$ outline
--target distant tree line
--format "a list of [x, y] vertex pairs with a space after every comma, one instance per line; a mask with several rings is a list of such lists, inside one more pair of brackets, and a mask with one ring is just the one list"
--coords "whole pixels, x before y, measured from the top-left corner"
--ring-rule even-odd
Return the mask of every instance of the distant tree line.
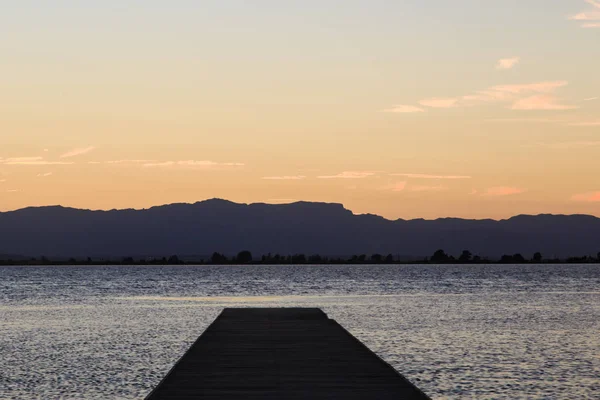
[[600, 251], [594, 256], [571, 257], [566, 259], [561, 259], [554, 257], [546, 258], [539, 252], [534, 253], [531, 258], [527, 258], [520, 254], [504, 255], [499, 259], [493, 260], [474, 254], [470, 250], [465, 250], [457, 257], [448, 254], [442, 249], [436, 251], [429, 257], [423, 259], [405, 260], [400, 261], [399, 257], [395, 257], [391, 254], [352, 255], [351, 257], [329, 257], [316, 254], [310, 255], [300, 254], [282, 255], [269, 253], [255, 259], [250, 251], [245, 250], [232, 257], [216, 252], [208, 259], [190, 260], [182, 260], [178, 255], [172, 255], [168, 257], [157, 257], [138, 259], [131, 257], [126, 257], [115, 259], [70, 258], [66, 260], [52, 260], [44, 256], [37, 258], [20, 258], [16, 259], [0, 257], [0, 265], [181, 265], [185, 264], [192, 265], [258, 264], [274, 265], [279, 264], [492, 264], [561, 263], [600, 263]]

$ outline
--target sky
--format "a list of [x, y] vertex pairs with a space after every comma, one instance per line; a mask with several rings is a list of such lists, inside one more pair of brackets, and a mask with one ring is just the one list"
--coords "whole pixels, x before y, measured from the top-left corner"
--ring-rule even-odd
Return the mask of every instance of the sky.
[[60, 205], [90, 209], [145, 208], [166, 203], [193, 202], [216, 197], [239, 202], [285, 203], [302, 200], [341, 203], [356, 213], [371, 213], [394, 219], [451, 217], [503, 219], [518, 214], [600, 214], [600, 0], [314, 0], [94, 1], [84, 0], [24, 1], [2, 3], [0, 15], [0, 211], [45, 205]]

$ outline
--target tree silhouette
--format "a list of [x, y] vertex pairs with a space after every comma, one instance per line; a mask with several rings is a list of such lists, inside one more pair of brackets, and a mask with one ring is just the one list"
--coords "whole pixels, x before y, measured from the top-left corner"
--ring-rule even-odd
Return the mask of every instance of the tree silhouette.
[[250, 251], [245, 250], [240, 252], [239, 252], [236, 258], [236, 262], [243, 264], [249, 263], [253, 261], [252, 255]]
[[542, 254], [540, 252], [536, 252], [533, 256], [533, 262], [537, 263], [541, 263], [542, 261]]
[[177, 265], [175, 264], [180, 264], [182, 263], [178, 257], [177, 255], [171, 255], [168, 260], [168, 264]]
[[472, 260], [472, 253], [468, 250], [464, 250], [459, 258], [459, 261], [464, 263], [469, 262]]
[[385, 262], [388, 263], [393, 263], [394, 259], [393, 260], [393, 256], [392, 254], [388, 254], [385, 259]]
[[433, 254], [431, 258], [431, 262], [437, 263], [441, 263], [448, 262], [450, 257], [446, 254], [444, 250], [440, 249]]
[[214, 252], [211, 257], [210, 262], [213, 264], [223, 264], [227, 262], [227, 257], [224, 255], [217, 252]]
[[513, 259], [515, 263], [525, 263], [526, 261], [524, 257], [520, 254], [518, 253], [513, 255]]
[[310, 263], [320, 263], [324, 260], [323, 259], [320, 255], [317, 254], [309, 256], [308, 261]]
[[302, 264], [306, 263], [306, 256], [303, 254], [296, 254], [291, 257], [291, 262], [295, 264]]
[[375, 263], [381, 263], [383, 260], [383, 256], [380, 254], [375, 254], [371, 255], [371, 261]]

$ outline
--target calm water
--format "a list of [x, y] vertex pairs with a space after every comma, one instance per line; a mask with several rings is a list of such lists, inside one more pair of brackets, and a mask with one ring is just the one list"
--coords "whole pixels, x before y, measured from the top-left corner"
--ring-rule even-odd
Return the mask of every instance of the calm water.
[[534, 398], [573, 399], [600, 398], [600, 266], [583, 265], [473, 266], [286, 266], [44, 267], [0, 267], [0, 399], [64, 399], [142, 399], [225, 306], [319, 306], [435, 399], [454, 398], [501, 399]]

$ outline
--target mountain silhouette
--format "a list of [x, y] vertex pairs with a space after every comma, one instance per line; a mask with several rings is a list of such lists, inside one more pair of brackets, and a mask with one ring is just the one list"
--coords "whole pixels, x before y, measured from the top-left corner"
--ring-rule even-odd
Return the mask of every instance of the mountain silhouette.
[[141, 210], [126, 209], [122, 210], [94, 211], [55, 206], [26, 208], [15, 211], [0, 213], [0, 254], [17, 254], [35, 257], [118, 257], [130, 255], [153, 256], [211, 254], [215, 251], [234, 256], [239, 250], [249, 250], [255, 255], [270, 253], [291, 254], [300, 253], [333, 256], [375, 253], [425, 257], [440, 248], [457, 257], [465, 249], [485, 257], [498, 258], [503, 254], [520, 253], [528, 257], [539, 251], [547, 258], [597, 254], [600, 249], [600, 218], [584, 215], [522, 215], [503, 220], [473, 220], [450, 218], [431, 220], [390, 220], [374, 215], [355, 215], [340, 204], [304, 202], [278, 205], [264, 204], [239, 204], [217, 198], [192, 204], [172, 204]]

